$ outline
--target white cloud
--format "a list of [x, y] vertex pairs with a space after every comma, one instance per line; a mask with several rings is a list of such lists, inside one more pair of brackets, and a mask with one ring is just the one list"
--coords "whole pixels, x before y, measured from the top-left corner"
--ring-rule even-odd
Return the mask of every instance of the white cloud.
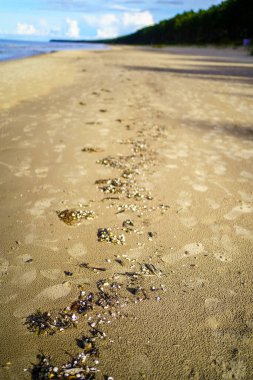
[[61, 35], [61, 27], [58, 25], [51, 26], [47, 20], [45, 19], [39, 19], [35, 27], [33, 24], [21, 23], [21, 22], [17, 24], [15, 33], [19, 35], [43, 36], [57, 35]]
[[37, 33], [37, 31], [35, 27], [31, 24], [22, 23], [18, 23], [16, 27], [16, 33], [22, 35], [36, 35]]
[[86, 24], [96, 28], [96, 38], [112, 38], [128, 33], [132, 32], [134, 30], [139, 29], [146, 26], [154, 24], [153, 16], [149, 11], [145, 11], [141, 12], [124, 12], [121, 14], [107, 13], [100, 16], [96, 16], [92, 14], [87, 14], [82, 17]]
[[72, 38], [76, 38], [80, 37], [80, 30], [78, 24], [79, 23], [75, 20], [70, 19], [66, 19], [67, 25], [68, 23], [68, 28], [69, 28], [66, 34], [68, 37]]
[[116, 15], [112, 13], [107, 13], [100, 16], [97, 16], [93, 14], [86, 14], [82, 16], [83, 20], [90, 26], [96, 26], [94, 27], [101, 26], [110, 26], [113, 24], [114, 24], [118, 23], [118, 19]]
[[111, 13], [109, 14], [105, 14], [100, 17], [100, 24], [103, 26], [107, 26], [112, 25], [116, 23], [118, 23], [118, 19], [116, 15]]
[[118, 34], [118, 25], [119, 21], [115, 14], [106, 14], [100, 17], [100, 26], [97, 30], [97, 38], [113, 38], [117, 36]]
[[91, 14], [82, 15], [84, 20], [88, 25], [96, 28], [96, 38], [112, 38], [118, 36], [119, 21], [118, 17], [115, 14], [111, 13], [107, 13], [100, 16], [96, 16]]
[[152, 14], [148, 11], [142, 11], [144, 12], [139, 12], [131, 13], [127, 12], [123, 14], [123, 25], [127, 27], [131, 27], [142, 28], [146, 26], [152, 25], [154, 24], [154, 20]]
[[113, 27], [107, 26], [109, 27], [98, 28], [97, 30], [97, 34], [96, 38], [101, 39], [113, 38], [118, 36], [118, 29], [119, 28], [111, 26]]
[[140, 12], [141, 10], [137, 8], [128, 8], [128, 7], [116, 4], [114, 4], [109, 7], [109, 8], [120, 11], [133, 12]]

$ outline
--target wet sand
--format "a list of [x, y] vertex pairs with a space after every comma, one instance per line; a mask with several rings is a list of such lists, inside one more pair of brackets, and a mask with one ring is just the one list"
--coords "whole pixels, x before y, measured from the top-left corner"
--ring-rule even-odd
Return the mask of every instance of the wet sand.
[[[79, 340], [92, 335], [100, 356], [88, 359], [102, 372], [96, 373], [96, 379], [105, 379], [110, 375], [114, 380], [227, 379], [253, 379], [253, 306], [252, 293], [253, 189], [253, 60], [244, 51], [188, 48], [148, 49], [116, 47], [107, 51], [62, 52], [16, 61], [0, 63], [0, 179], [1, 231], [0, 278], [1, 327], [0, 379], [31, 379], [30, 369], [40, 351], [51, 358], [53, 365], [59, 367], [84, 350]], [[39, 336], [31, 332], [23, 322], [38, 309], [55, 315], [78, 300], [80, 291], [94, 294], [93, 309], [78, 315], [78, 326]], [[79, 224], [67, 225], [56, 214], [70, 208], [95, 212], [95, 219], [81, 219]], [[100, 228], [111, 229], [114, 236], [124, 235], [125, 243], [115, 244], [99, 240], [97, 233]], [[105, 301], [99, 283], [103, 278], [113, 297]], [[93, 333], [97, 328], [104, 336]]]

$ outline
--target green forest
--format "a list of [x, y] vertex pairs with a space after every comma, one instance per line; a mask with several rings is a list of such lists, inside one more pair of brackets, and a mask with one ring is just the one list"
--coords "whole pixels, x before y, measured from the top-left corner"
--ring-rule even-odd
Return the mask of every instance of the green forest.
[[225, 0], [219, 5], [213, 6], [206, 10], [199, 10], [198, 12], [190, 11], [177, 15], [173, 18], [162, 21], [156, 25], [144, 28], [132, 34], [114, 39], [103, 41], [108, 43], [153, 45], [174, 44], [228, 44], [241, 45], [244, 39], [252, 39], [253, 35], [253, 0]]

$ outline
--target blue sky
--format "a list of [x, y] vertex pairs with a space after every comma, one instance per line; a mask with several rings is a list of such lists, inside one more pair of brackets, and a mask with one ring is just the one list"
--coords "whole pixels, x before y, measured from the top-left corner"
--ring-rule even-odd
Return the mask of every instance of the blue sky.
[[221, 0], [0, 0], [0, 38], [17, 38], [35, 40], [47, 40], [51, 38], [64, 38], [75, 39], [82, 38], [86, 39], [115, 37], [121, 35], [133, 32], [141, 28], [172, 17], [176, 14], [185, 11], [191, 10], [206, 9], [213, 5], [221, 3]]

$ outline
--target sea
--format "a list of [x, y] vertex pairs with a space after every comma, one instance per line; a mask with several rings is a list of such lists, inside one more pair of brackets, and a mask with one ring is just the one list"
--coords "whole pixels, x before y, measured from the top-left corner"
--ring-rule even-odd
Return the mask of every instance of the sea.
[[103, 50], [107, 48], [106, 45], [102, 44], [65, 42], [46, 42], [30, 41], [12, 40], [8, 40], [0, 39], [0, 61], [4, 61], [23, 58], [57, 51], [68, 50]]

